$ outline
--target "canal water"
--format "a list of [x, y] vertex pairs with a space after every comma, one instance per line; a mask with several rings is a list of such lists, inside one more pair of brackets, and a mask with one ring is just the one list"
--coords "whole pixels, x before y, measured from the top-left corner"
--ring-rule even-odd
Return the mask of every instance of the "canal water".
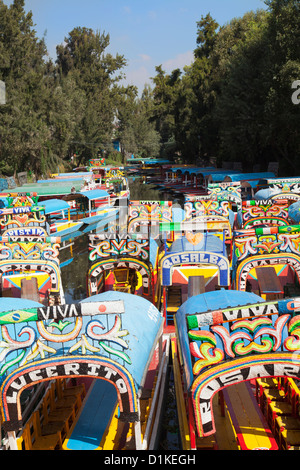
[[[60, 253], [62, 282], [64, 290], [65, 298], [66, 303], [77, 303], [87, 297], [88, 248], [89, 240], [88, 234], [83, 234], [73, 239], [71, 239], [64, 242], [65, 247], [61, 249]], [[161, 450], [180, 450], [178, 421], [177, 417], [175, 391], [172, 369], [171, 364], [169, 366], [169, 378], [163, 417], [162, 420], [161, 433], [159, 441]], [[162, 194], [158, 191], [141, 183], [138, 179], [131, 186], [131, 200], [161, 200]]]

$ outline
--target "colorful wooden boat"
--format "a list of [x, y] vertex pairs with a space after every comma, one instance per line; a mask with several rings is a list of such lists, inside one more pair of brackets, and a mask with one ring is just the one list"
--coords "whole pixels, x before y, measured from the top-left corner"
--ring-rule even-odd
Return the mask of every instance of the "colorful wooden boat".
[[63, 197], [63, 200], [68, 202], [70, 206], [70, 217], [72, 221], [79, 221], [83, 223], [83, 227], [79, 229], [83, 231], [90, 231], [97, 228], [98, 223], [101, 228], [105, 224], [116, 226], [119, 216], [119, 208], [114, 206], [108, 192], [101, 189], [93, 189], [95, 190], [82, 191], [78, 193], [73, 193]]
[[285, 291], [288, 296], [288, 289], [292, 286], [294, 291], [299, 286], [300, 280], [300, 256], [298, 247], [300, 239], [300, 227], [296, 225], [265, 227], [241, 230], [236, 230], [234, 234], [232, 268], [232, 285], [235, 289], [244, 291], [249, 290], [258, 293], [268, 299], [283, 297]]
[[[221, 287], [230, 288], [230, 265], [231, 231], [235, 215], [229, 210], [229, 202], [212, 194], [205, 197], [197, 196], [188, 196], [183, 210], [173, 208], [173, 222], [161, 224], [161, 231], [167, 237], [170, 230], [174, 241], [168, 243], [165, 238], [165, 252], [160, 261], [161, 281], [163, 292], [163, 307], [166, 324], [173, 324], [173, 315], [180, 306], [188, 297], [203, 292], [213, 290]], [[232, 218], [230, 221], [230, 213], [232, 213]]]
[[21, 196], [14, 193], [8, 198], [8, 207], [0, 211], [1, 218], [0, 223], [1, 235], [0, 250], [1, 254], [0, 259], [1, 287], [2, 296], [21, 297], [30, 298], [47, 304], [64, 298], [59, 264], [59, 254], [60, 238], [49, 236], [46, 225], [46, 219], [43, 207], [37, 205], [37, 196], [25, 194]]
[[[163, 319], [161, 313], [147, 300], [131, 294], [110, 291], [87, 299], [79, 303], [44, 307], [39, 304], [21, 307], [17, 310], [8, 310], [0, 304], [0, 316], [2, 337], [0, 357], [2, 426], [7, 434], [10, 448], [34, 450], [62, 448], [78, 450], [105, 449], [152, 449], [158, 435], [168, 360], [168, 345], [162, 336]], [[32, 418], [24, 423], [20, 402], [21, 391], [40, 383], [50, 384]], [[87, 386], [87, 394], [81, 407], [75, 396], [74, 385], [63, 390], [64, 398], [59, 398], [59, 381], [71, 379], [77, 381], [77, 391], [83, 381]], [[26, 331], [29, 336], [28, 341], [20, 341], [19, 336]], [[18, 394], [14, 390], [18, 383]]]
[[226, 251], [225, 240], [206, 232], [203, 233], [199, 232], [195, 235], [190, 235], [186, 234], [185, 237], [178, 238], [174, 241], [161, 260], [161, 283], [163, 290], [163, 307], [166, 324], [173, 324], [173, 316], [180, 306], [188, 297], [207, 291], [214, 290], [221, 286], [229, 288], [230, 284], [230, 263]]
[[49, 224], [49, 233], [53, 235], [65, 236], [80, 229], [84, 222], [82, 221], [71, 220], [71, 207], [68, 202], [62, 199], [50, 199], [40, 202], [38, 202], [38, 206], [44, 207], [45, 215], [47, 219], [47, 223]]
[[137, 294], [152, 301], [154, 305], [158, 305], [160, 294], [157, 283], [158, 269], [158, 262], [163, 248], [160, 244], [159, 235], [159, 222], [171, 220], [171, 204], [152, 201], [131, 201], [128, 208], [128, 212], [124, 220], [124, 229], [118, 232], [114, 231], [90, 235], [89, 258], [90, 264], [87, 276], [88, 288], [88, 296], [108, 290], [115, 290]]
[[105, 165], [105, 163], [103, 163], [103, 159], [91, 159], [86, 167], [81, 167], [76, 168], [73, 174], [77, 175], [78, 174], [82, 175], [87, 174], [79, 170], [85, 170], [86, 172], [90, 172], [93, 176], [93, 180], [98, 190], [99, 189], [106, 189], [110, 194], [112, 200], [115, 204], [119, 204], [119, 200], [128, 199], [130, 194], [128, 180], [125, 175], [124, 167], [117, 167], [109, 165]]
[[281, 199], [279, 200], [253, 200], [243, 201], [241, 209], [238, 211], [236, 219], [236, 227], [239, 229], [247, 229], [261, 227], [281, 226], [285, 227], [289, 225], [289, 201], [285, 199]]
[[109, 171], [106, 172], [103, 178], [103, 182], [108, 190], [110, 190], [112, 199], [120, 204], [120, 200], [128, 200], [130, 195], [128, 180], [125, 176], [124, 169], [122, 166], [117, 168], [109, 168]]
[[87, 227], [91, 230], [97, 227], [97, 223], [100, 226], [104, 219], [110, 224], [117, 221], [119, 209], [110, 205], [110, 198], [108, 193], [103, 190], [91, 190], [65, 196], [61, 199], [49, 199], [36, 203], [40, 206], [44, 207], [45, 213], [49, 227], [49, 234], [58, 235], [63, 238], [71, 234], [88, 231]]
[[[226, 290], [198, 295], [188, 300], [181, 306], [175, 317], [176, 335], [172, 340], [176, 394], [182, 443], [182, 449], [224, 448], [247, 449], [278, 449], [278, 444], [274, 437], [275, 412], [267, 416], [254, 402], [256, 379], [283, 377], [290, 377], [298, 380], [300, 376], [300, 365], [297, 347], [295, 343], [297, 334], [293, 326], [299, 321], [299, 313], [300, 297], [268, 302], [252, 293]], [[277, 410], [290, 409], [290, 416], [298, 412], [297, 402], [292, 409], [292, 401], [286, 405], [280, 404], [274, 397], [274, 404]], [[247, 382], [247, 386], [239, 386]]]

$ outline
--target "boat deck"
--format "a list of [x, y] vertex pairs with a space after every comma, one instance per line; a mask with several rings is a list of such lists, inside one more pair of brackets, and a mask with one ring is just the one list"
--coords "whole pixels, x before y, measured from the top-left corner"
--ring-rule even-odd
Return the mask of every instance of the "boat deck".
[[103, 380], [95, 379], [87, 395], [77, 419], [72, 427], [63, 444], [63, 450], [95, 450], [103, 448], [102, 442], [106, 430], [113, 417], [117, 404], [117, 393], [114, 386], [108, 382]]
[[259, 407], [249, 382], [242, 382], [226, 388], [223, 392], [225, 401], [235, 433], [236, 433], [238, 445], [241, 450], [253, 450], [264, 449], [277, 450], [278, 448], [277, 444], [268, 425], [265, 417]]

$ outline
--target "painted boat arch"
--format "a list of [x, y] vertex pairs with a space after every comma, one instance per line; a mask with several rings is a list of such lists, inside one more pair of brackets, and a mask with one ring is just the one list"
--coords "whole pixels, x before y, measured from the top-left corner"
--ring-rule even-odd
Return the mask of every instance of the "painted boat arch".
[[213, 414], [212, 413], [212, 400], [214, 395], [219, 391], [228, 387], [232, 384], [246, 381], [257, 378], [280, 377], [288, 377], [299, 380], [300, 378], [300, 355], [293, 352], [291, 353], [286, 353], [263, 355], [255, 355], [240, 359], [233, 360], [221, 366], [211, 368], [207, 373], [203, 374], [196, 379], [191, 388], [191, 393], [198, 435], [201, 437], [208, 436], [216, 432]]
[[13, 271], [23, 272], [24, 271], [28, 271], [32, 272], [32, 276], [34, 276], [34, 272], [43, 272], [49, 275], [50, 280], [51, 284], [51, 291], [55, 292], [59, 292], [61, 284], [61, 275], [59, 266], [56, 262], [44, 259], [36, 260], [28, 260], [30, 261], [22, 260], [14, 260], [10, 260], [0, 261], [0, 279], [3, 274]]
[[150, 296], [151, 289], [152, 285], [152, 271], [150, 266], [146, 263], [136, 258], [125, 257], [123, 258], [108, 258], [101, 260], [96, 261], [89, 269], [87, 274], [88, 284], [88, 294], [93, 295], [97, 294], [97, 280], [99, 277], [104, 275], [106, 271], [111, 271], [122, 268], [129, 269], [136, 271], [141, 275], [142, 281], [143, 295]]
[[159, 251], [159, 243], [152, 233], [159, 234], [159, 220], [171, 220], [171, 204], [167, 202], [153, 201], [130, 201], [128, 208], [128, 215], [124, 223], [124, 229], [118, 233], [114, 232], [91, 234], [89, 246], [89, 266], [87, 274], [88, 291], [89, 295], [95, 294], [104, 289], [111, 289], [134, 293], [155, 301], [156, 292], [154, 287], [157, 276], [157, 270]]
[[243, 201], [241, 210], [237, 214], [237, 226], [244, 229], [255, 228], [258, 226], [285, 226], [289, 225], [288, 216], [289, 203], [288, 200], [250, 200], [246, 201]]
[[183, 251], [185, 252], [170, 253], [165, 256], [162, 261], [162, 286], [168, 286], [172, 285], [172, 270], [175, 266], [190, 265], [216, 265], [219, 270], [219, 284], [225, 286], [229, 286], [230, 279], [229, 278], [230, 269], [229, 265], [229, 261], [227, 257], [218, 253], [211, 252], [207, 251], [198, 252], [194, 251]]
[[[121, 412], [120, 419], [130, 422], [139, 421], [138, 399], [139, 392], [143, 387], [151, 356], [162, 333], [162, 325], [163, 321], [161, 313], [148, 300], [129, 294], [111, 291], [86, 299], [78, 304], [69, 304], [47, 307], [35, 302], [18, 302], [19, 309], [7, 311], [7, 301], [0, 309], [1, 333], [2, 333], [0, 370], [1, 386], [0, 393], [2, 420], [6, 431], [18, 430], [22, 424], [20, 396], [24, 389], [37, 383], [64, 377], [89, 377], [103, 379], [113, 384], [117, 392]], [[27, 332], [29, 339], [21, 342], [19, 336]], [[49, 323], [56, 326], [52, 332], [47, 329]]]
[[[212, 400], [214, 395], [221, 390], [234, 384], [256, 378], [285, 376], [300, 379], [300, 357], [299, 352], [300, 298], [287, 299], [269, 302], [264, 302], [262, 298], [251, 293], [236, 291], [220, 291], [212, 293], [201, 294], [185, 302], [177, 312], [176, 321], [178, 341], [183, 368], [184, 378], [188, 393], [191, 398], [196, 429], [200, 438], [216, 433], [212, 407]], [[213, 294], [213, 300], [210, 306], [218, 307], [214, 310], [208, 310], [209, 301], [208, 296]]]
[[219, 272], [219, 285], [229, 286], [230, 280], [230, 263], [226, 253], [224, 239], [222, 240], [215, 235], [208, 233], [199, 233], [195, 234], [186, 234], [186, 237], [177, 238], [171, 246], [169, 252], [166, 253], [161, 262], [162, 284], [164, 286], [168, 286], [172, 285], [172, 272], [175, 266], [192, 265], [197, 265], [201, 266], [206, 265], [213, 265], [217, 267]]
[[256, 268], [279, 265], [290, 266], [300, 282], [300, 260], [298, 246], [299, 248], [300, 236], [299, 225], [290, 225], [285, 227], [276, 226], [272, 227], [265, 227], [241, 230], [234, 231], [233, 262], [232, 260], [233, 269], [232, 273], [233, 287], [242, 290], [246, 290], [246, 285], [247, 277], [251, 269]]
[[244, 260], [238, 265], [235, 276], [235, 287], [240, 290], [245, 291], [246, 287], [247, 279], [248, 275], [253, 268], [259, 268], [261, 267], [281, 265], [290, 266], [296, 274], [299, 284], [300, 282], [300, 259], [298, 255], [291, 253], [285, 253], [280, 254], [269, 254], [266, 260], [266, 255], [262, 255], [250, 257]]
[[18, 369], [13, 375], [8, 377], [3, 383], [1, 387], [2, 417], [5, 431], [16, 431], [22, 428], [22, 417], [20, 401], [20, 394], [27, 388], [41, 382], [62, 378], [77, 377], [84, 377], [101, 378], [113, 384], [117, 391], [118, 398], [120, 409], [120, 419], [127, 422], [135, 422], [139, 420], [138, 416], [137, 397], [134, 387], [133, 379], [125, 368], [114, 361], [104, 357], [100, 357], [88, 356], [83, 358], [82, 356], [71, 355], [68, 357], [40, 361], [30, 367], [26, 366]]

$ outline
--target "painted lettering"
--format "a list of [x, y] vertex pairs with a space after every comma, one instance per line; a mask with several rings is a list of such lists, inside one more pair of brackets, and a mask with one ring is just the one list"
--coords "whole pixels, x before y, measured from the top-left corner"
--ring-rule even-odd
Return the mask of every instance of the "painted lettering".
[[69, 364], [65, 364], [65, 374], [68, 375], [79, 375], [79, 372], [80, 364], [76, 363], [73, 363]]
[[300, 80], [297, 80], [292, 83], [292, 89], [296, 89], [296, 91], [292, 93], [292, 98], [291, 96], [292, 102], [292, 103], [296, 105], [300, 104]]

